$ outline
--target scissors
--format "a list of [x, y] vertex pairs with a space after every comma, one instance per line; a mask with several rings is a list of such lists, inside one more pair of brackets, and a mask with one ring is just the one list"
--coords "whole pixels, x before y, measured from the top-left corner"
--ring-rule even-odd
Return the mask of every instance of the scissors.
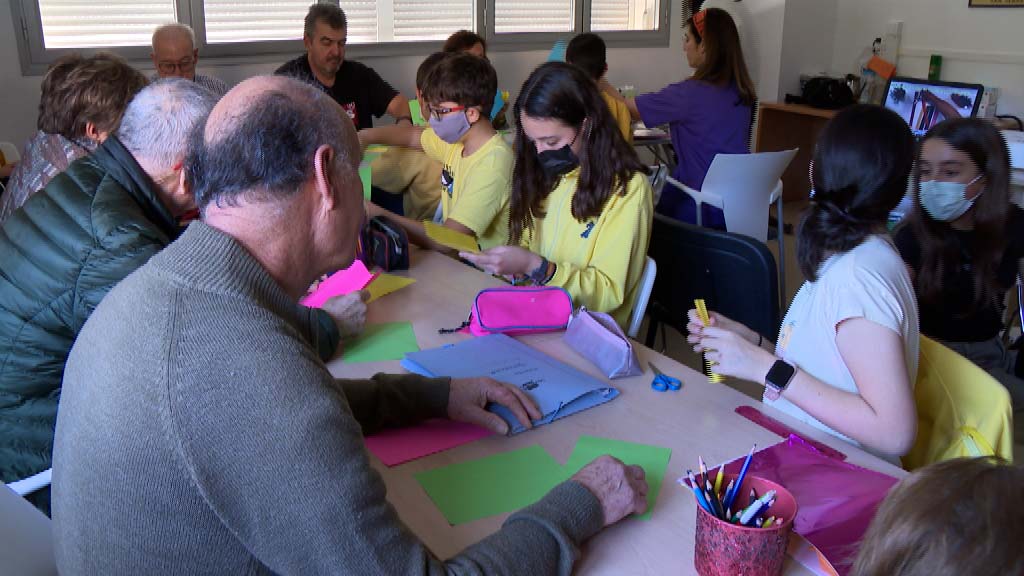
[[682, 385], [681, 381], [678, 379], [667, 375], [658, 369], [653, 363], [648, 363], [655, 376], [651, 384], [652, 389], [660, 392], [664, 392], [669, 390], [673, 391], [677, 391], [681, 389]]

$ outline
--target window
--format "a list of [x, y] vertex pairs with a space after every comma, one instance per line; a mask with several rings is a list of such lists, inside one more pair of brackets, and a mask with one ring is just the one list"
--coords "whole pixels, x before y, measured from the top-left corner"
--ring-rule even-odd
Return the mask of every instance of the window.
[[[206, 58], [266, 54], [293, 54], [300, 46], [304, 16], [312, 0], [11, 0], [23, 68], [27, 73], [42, 73], [48, 64], [66, 50], [110, 48], [130, 59], [141, 60], [147, 58], [152, 30], [160, 24], [176, 21], [191, 25], [196, 31], [198, 46]], [[668, 45], [669, 33], [666, 24], [671, 0], [339, 0], [349, 22], [348, 38], [353, 58], [375, 55], [422, 54], [437, 48], [439, 42], [458, 29], [471, 29], [486, 37], [499, 51], [504, 46], [547, 48], [554, 39], [566, 39], [573, 34], [590, 30], [601, 32], [610, 45]]]

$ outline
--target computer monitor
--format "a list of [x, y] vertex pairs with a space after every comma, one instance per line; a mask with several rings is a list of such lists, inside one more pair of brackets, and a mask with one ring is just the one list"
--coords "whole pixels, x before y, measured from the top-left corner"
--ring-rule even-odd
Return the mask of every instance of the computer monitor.
[[902, 77], [892, 77], [888, 84], [882, 105], [898, 113], [907, 123], [915, 136], [921, 137], [932, 127], [948, 118], [963, 117], [974, 117], [977, 113], [985, 87], [977, 84], [934, 81]]

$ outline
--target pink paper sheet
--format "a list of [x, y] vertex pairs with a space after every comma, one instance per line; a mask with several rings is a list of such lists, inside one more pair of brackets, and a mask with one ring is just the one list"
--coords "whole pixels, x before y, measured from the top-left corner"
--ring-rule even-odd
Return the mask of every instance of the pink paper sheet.
[[366, 447], [386, 465], [390, 467], [465, 444], [493, 434], [491, 431], [474, 425], [443, 419], [432, 419], [410, 428], [389, 429], [365, 438]]
[[[862, 468], [824, 455], [797, 435], [790, 435], [788, 439], [755, 453], [747, 473], [773, 481], [787, 488], [797, 500], [798, 511], [793, 528], [819, 549], [842, 576], [848, 573], [862, 538], [879, 505], [891, 487], [899, 481], [895, 478]], [[745, 456], [726, 464], [726, 473], [739, 473]]]
[[358, 259], [347, 269], [336, 272], [320, 283], [315, 291], [301, 300], [302, 305], [313, 308], [319, 308], [330, 298], [350, 293], [364, 288], [376, 276], [369, 272], [362, 261]]

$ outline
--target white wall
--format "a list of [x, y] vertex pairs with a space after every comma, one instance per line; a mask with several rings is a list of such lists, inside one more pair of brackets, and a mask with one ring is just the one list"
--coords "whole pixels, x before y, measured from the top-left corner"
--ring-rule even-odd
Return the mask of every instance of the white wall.
[[[777, 98], [782, 102], [787, 93], [800, 94], [799, 78], [801, 74], [816, 74], [827, 73], [832, 67], [834, 40], [837, 23], [838, 3], [845, 0], [786, 0], [784, 25], [782, 32], [782, 46]], [[768, 101], [769, 94], [765, 94], [761, 100]]]
[[[19, 67], [12, 14], [5, 2], [0, 2], [0, 54], [6, 54], [0, 63], [0, 141], [11, 141], [20, 146], [35, 130], [41, 76], [23, 77]], [[683, 79], [690, 73], [682, 52], [681, 9], [679, 0], [661, 0], [671, 3], [670, 31], [671, 39], [669, 47], [647, 48], [610, 48], [608, 52], [609, 80], [616, 86], [631, 84], [640, 92], [657, 90], [669, 83]], [[497, 71], [500, 86], [515, 94], [531, 71], [546, 60], [548, 50], [513, 52], [494, 51], [488, 54]], [[376, 58], [359, 58], [404, 94], [413, 97], [416, 69], [426, 54], [411, 56]], [[201, 61], [200, 70], [215, 75], [232, 85], [252, 75], [271, 73], [280, 63], [295, 56], [288, 54], [273, 62], [240, 64], [208, 61]], [[149, 75], [152, 71], [150, 62], [134, 62]]]
[[853, 72], [855, 62], [863, 49], [876, 37], [884, 36], [888, 22], [895, 20], [904, 21], [898, 68], [898, 74], [915, 77], [927, 77], [929, 56], [934, 53], [943, 55], [942, 79], [949, 81], [974, 82], [1001, 88], [1001, 95], [997, 111], [1002, 114], [1024, 115], [1024, 8], [968, 8], [968, 0], [839, 0], [832, 65], [833, 72], [844, 73]]
[[747, 8], [752, 16], [745, 25], [749, 26], [753, 21], [752, 37], [756, 46], [754, 55], [745, 55], [745, 58], [754, 62], [751, 67], [756, 67], [756, 72], [753, 72], [759, 98], [763, 101], [772, 101], [778, 89], [781, 59], [782, 37], [786, 0], [751, 0]]

